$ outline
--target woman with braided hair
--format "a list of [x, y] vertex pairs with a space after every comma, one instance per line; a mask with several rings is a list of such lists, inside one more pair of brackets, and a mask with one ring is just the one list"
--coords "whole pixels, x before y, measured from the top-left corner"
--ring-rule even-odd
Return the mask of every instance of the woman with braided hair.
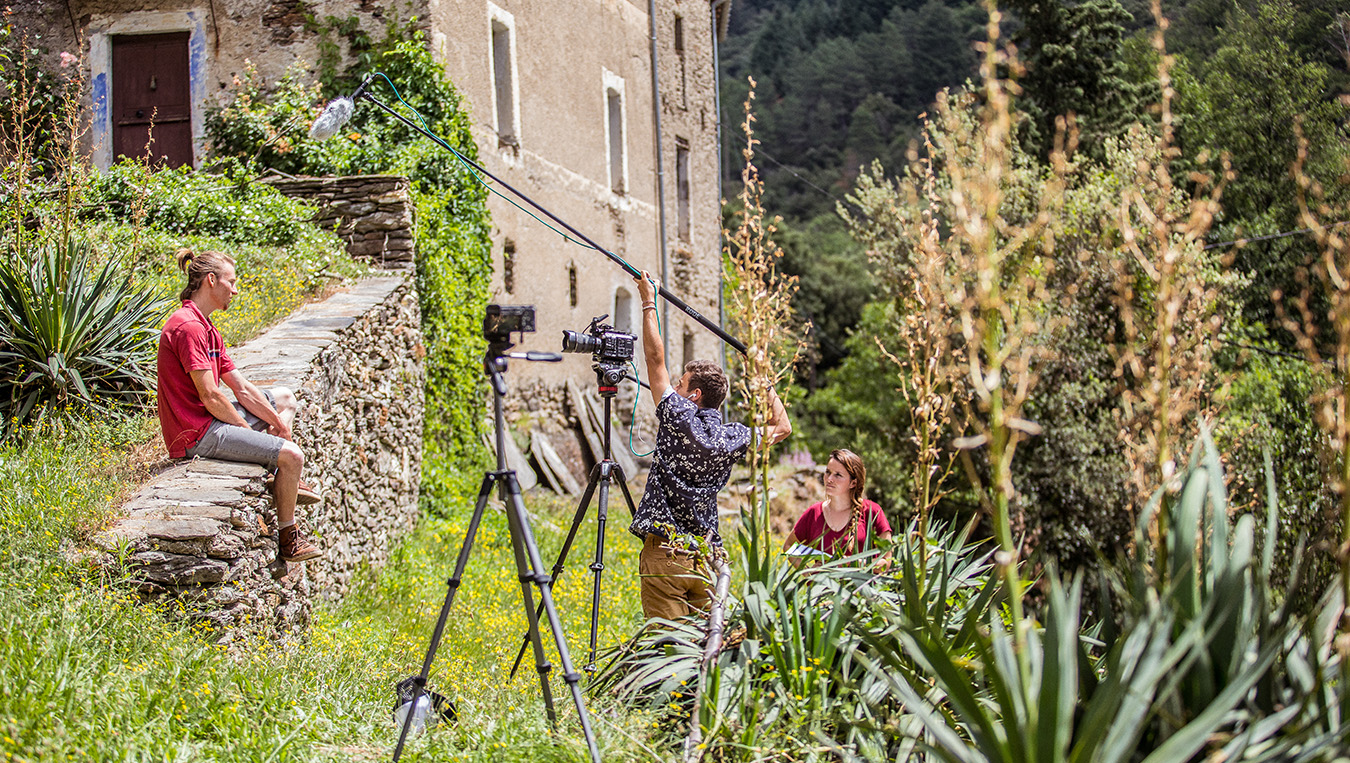
[[879, 505], [863, 497], [866, 479], [866, 468], [861, 458], [850, 450], [837, 448], [830, 454], [824, 477], [826, 499], [809, 507], [797, 521], [784, 546], [785, 552], [800, 544], [832, 556], [847, 556], [871, 548], [874, 541], [890, 539], [892, 529]]

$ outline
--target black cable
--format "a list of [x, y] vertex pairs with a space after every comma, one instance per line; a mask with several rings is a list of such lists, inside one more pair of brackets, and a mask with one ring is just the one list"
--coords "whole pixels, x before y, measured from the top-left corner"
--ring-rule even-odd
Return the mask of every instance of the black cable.
[[1313, 362], [1304, 355], [1280, 350], [1276, 350], [1249, 344], [1228, 340], [1218, 337], [1213, 340], [1217, 343], [1239, 348], [1253, 351], [1274, 357], [1281, 357], [1300, 361], [1311, 364]]
[[[1237, 239], [1234, 240], [1204, 245], [1203, 249], [1205, 250], [1238, 244], [1244, 244], [1253, 242], [1257, 242], [1282, 238], [1300, 234], [1313, 232], [1314, 228], [1300, 228], [1302, 229], [1293, 230], [1261, 236]], [[1326, 228], [1333, 228], [1350, 224], [1350, 221], [1342, 221], [1323, 227]]]
[[[802, 175], [790, 166], [782, 162], [761, 148], [756, 148], [752, 150], [756, 156], [763, 156], [771, 162], [786, 171], [811, 188], [823, 194], [837, 203], [847, 205], [861, 213], [865, 214], [861, 207], [846, 199], [842, 199], [836, 196], [828, 190], [817, 185]], [[748, 141], [744, 135], [735, 134], [742, 144], [748, 147]], [[762, 147], [763, 143], [758, 143]]]

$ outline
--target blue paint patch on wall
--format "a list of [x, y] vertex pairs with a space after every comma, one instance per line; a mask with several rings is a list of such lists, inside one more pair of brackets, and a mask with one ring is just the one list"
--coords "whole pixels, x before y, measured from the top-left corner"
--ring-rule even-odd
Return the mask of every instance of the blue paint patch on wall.
[[99, 73], [93, 79], [91, 90], [93, 113], [93, 121], [96, 126], [106, 124], [108, 119], [109, 111], [108, 88], [108, 73]]
[[189, 70], [190, 86], [194, 99], [198, 101], [205, 96], [206, 78], [206, 36], [202, 20], [198, 18], [196, 12], [188, 11], [187, 16], [192, 28], [189, 40]]
[[110, 102], [108, 72], [100, 72], [93, 77], [91, 85], [93, 116], [91, 123], [93, 145], [98, 146], [105, 146], [110, 145]]

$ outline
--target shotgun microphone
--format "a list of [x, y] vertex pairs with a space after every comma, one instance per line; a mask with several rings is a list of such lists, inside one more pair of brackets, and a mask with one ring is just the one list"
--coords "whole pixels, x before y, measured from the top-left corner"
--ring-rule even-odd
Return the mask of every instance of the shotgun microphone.
[[314, 122], [309, 132], [310, 139], [325, 140], [334, 136], [351, 118], [354, 108], [354, 103], [352, 99], [343, 95], [331, 101]]
[[310, 139], [325, 140], [334, 136], [351, 119], [354, 109], [354, 103], [363, 93], [375, 75], [371, 74], [365, 78], [351, 96], [341, 96], [332, 100], [314, 122], [309, 133]]

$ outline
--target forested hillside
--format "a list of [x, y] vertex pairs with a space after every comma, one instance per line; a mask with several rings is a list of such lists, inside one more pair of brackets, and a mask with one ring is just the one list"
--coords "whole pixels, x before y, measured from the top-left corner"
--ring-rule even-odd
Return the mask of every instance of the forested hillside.
[[[783, 215], [784, 269], [801, 277], [798, 312], [812, 323], [812, 360], [800, 370], [808, 394], [799, 419], [804, 440], [818, 456], [844, 444], [864, 454], [874, 475], [868, 485], [886, 507], [907, 512], [914, 436], [909, 405], [897, 394], [896, 369], [877, 346], [903, 329], [902, 285], [867, 256], [878, 223], [857, 203], [875, 160], [882, 178], [899, 179], [906, 173], [906, 155], [943, 87], [958, 93], [977, 75], [977, 43], [985, 38], [986, 6], [962, 0], [745, 0], [735, 5], [730, 33], [721, 51], [726, 195], [734, 198], [744, 138], [737, 127], [750, 76], [756, 81], [757, 157], [769, 213]], [[1292, 356], [1330, 350], [1326, 332], [1299, 342], [1289, 318], [1306, 325], [1326, 314], [1326, 296], [1307, 266], [1320, 250], [1299, 210], [1299, 186], [1290, 170], [1302, 151], [1308, 191], [1322, 195], [1328, 216], [1345, 200], [1346, 125], [1350, 100], [1350, 0], [1192, 0], [1162, 3], [1170, 80], [1171, 176], [1177, 200], [1219, 192], [1216, 213], [1199, 234], [1213, 275], [1214, 305], [1224, 322], [1202, 348], [1216, 363], [1203, 410], [1224, 420], [1220, 432], [1239, 483], [1261, 484], [1261, 449], [1270, 449], [1286, 501], [1300, 513], [1289, 518], [1314, 538], [1334, 533], [1322, 508], [1332, 505], [1309, 393], [1318, 368]], [[1071, 144], [1077, 181], [1109, 194], [1120, 192], [1127, 136], [1162, 135], [1157, 25], [1147, 0], [1010, 0], [1002, 5], [1002, 37], [1017, 46], [1013, 116], [1022, 178], [1054, 174], [1050, 157], [1057, 144]], [[1120, 366], [1122, 333], [1107, 274], [1082, 271], [1058, 287], [1101, 291], [1078, 306], [1078, 332], [1055, 341], [1060, 358], [1042, 367], [1043, 394], [1028, 409], [1046, 434], [1028, 439], [1014, 467], [1021, 497], [1037, 522], [1044, 551], [1071, 565], [1092, 555], [1084, 537], [1105, 548], [1122, 530], [1110, 524], [1129, 515], [1127, 465], [1110, 444], [1121, 433], [1121, 395], [1131, 382]], [[957, 490], [947, 498], [952, 512], [971, 507]], [[1294, 300], [1306, 293], [1307, 314], [1298, 318]], [[1107, 237], [1089, 246], [1120, 248]], [[1104, 218], [1076, 223], [1096, 229]]]
[[[975, 43], [983, 38], [984, 4], [976, 0], [745, 0], [737, 3], [721, 50], [724, 182], [734, 188], [744, 139], [739, 126], [749, 76], [757, 81], [756, 128], [767, 209], [785, 218], [786, 269], [804, 277], [798, 306], [816, 328], [811, 340], [817, 359], [804, 372], [810, 383], [844, 357], [843, 342], [873, 291], [862, 251], [843, 232], [836, 211], [863, 167], [877, 160], [892, 174], [899, 171], [938, 90], [961, 87], [976, 71]], [[1178, 57], [1176, 110], [1180, 144], [1191, 156], [1207, 149], [1212, 159], [1228, 154], [1236, 176], [1225, 195], [1224, 214], [1210, 237], [1215, 243], [1300, 228], [1288, 169], [1296, 154], [1292, 125], [1297, 118], [1316, 149], [1311, 164], [1327, 173], [1340, 158], [1339, 136], [1350, 75], [1350, 0], [1263, 3], [1252, 0], [1174, 0], [1161, 6], [1169, 22], [1167, 49]], [[1054, 141], [1054, 118], [1071, 113], [1078, 119], [1080, 152], [1099, 156], [1101, 141], [1137, 122], [1155, 120], [1154, 55], [1147, 41], [1155, 23], [1147, 0], [1011, 1], [1003, 4], [1006, 32], [1017, 41], [1025, 68], [1018, 106], [1029, 118], [1021, 128], [1024, 143], [1044, 155]], [[1274, 323], [1271, 289], [1293, 290], [1292, 274], [1308, 250], [1306, 241], [1278, 239], [1240, 250], [1236, 265], [1252, 277], [1243, 299], [1261, 323]]]
[[744, 141], [739, 125], [750, 76], [757, 82], [756, 135], [762, 142], [757, 163], [764, 175], [766, 208], [784, 217], [785, 268], [802, 276], [797, 308], [815, 326], [810, 339], [815, 361], [803, 370], [809, 384], [816, 381], [816, 371], [834, 367], [846, 353], [842, 343], [874, 290], [863, 250], [847, 236], [835, 209], [851, 188], [860, 168], [876, 160], [893, 169], [902, 166], [909, 144], [919, 136], [919, 115], [929, 107], [937, 90], [962, 84], [975, 70], [974, 42], [983, 37], [984, 9], [976, 2], [865, 0], [747, 0], [734, 5], [728, 36], [721, 49], [725, 188], [735, 188]]

